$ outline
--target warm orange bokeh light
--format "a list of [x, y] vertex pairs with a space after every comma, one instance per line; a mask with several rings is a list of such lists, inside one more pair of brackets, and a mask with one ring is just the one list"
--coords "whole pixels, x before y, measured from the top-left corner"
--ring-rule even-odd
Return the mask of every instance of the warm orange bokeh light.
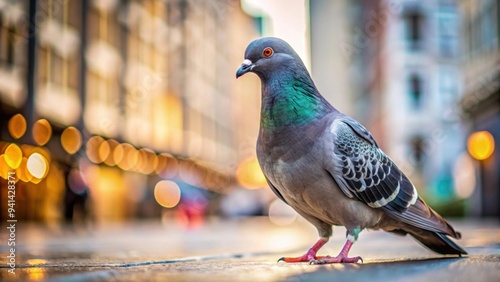
[[155, 160], [155, 165], [154, 163], [155, 169], [156, 174], [160, 175], [161, 173], [165, 168], [167, 164], [167, 157], [161, 154], [160, 155], [159, 154]]
[[138, 169], [141, 173], [145, 174], [149, 174], [153, 172], [155, 168], [154, 167], [154, 159], [157, 155], [150, 149], [144, 148], [139, 150], [140, 158], [141, 160], [139, 164], [138, 162]]
[[495, 147], [495, 142], [493, 136], [487, 131], [480, 131], [476, 132], [469, 136], [467, 144], [468, 150], [472, 157], [478, 160], [484, 160], [488, 158], [493, 154]]
[[90, 161], [94, 163], [98, 163], [102, 162], [102, 159], [100, 159], [99, 154], [99, 148], [101, 144], [104, 140], [102, 137], [98, 136], [93, 136], [87, 141], [86, 146], [86, 150], [87, 156]]
[[124, 144], [118, 144], [115, 148], [113, 152], [113, 162], [118, 165], [122, 160], [124, 155]]
[[8, 125], [8, 129], [10, 134], [14, 139], [18, 139], [22, 137], [25, 134], [27, 125], [25, 118], [20, 114], [16, 114], [9, 120]]
[[131, 145], [127, 143], [122, 143], [115, 148], [115, 152], [113, 153], [113, 157], [118, 166], [119, 167], [124, 170], [131, 170], [136, 164], [138, 160], [138, 151]]
[[130, 145], [126, 147], [126, 159], [129, 169], [133, 169], [137, 164], [139, 160], [139, 154], [138, 150], [131, 145]]
[[102, 162], [107, 159], [110, 154], [111, 151], [109, 143], [107, 141], [103, 141], [100, 145], [98, 149], [98, 153], [100, 162]]
[[46, 144], [50, 139], [52, 134], [52, 128], [49, 122], [45, 119], [39, 119], [33, 126], [33, 138], [38, 145], [42, 146]]
[[82, 144], [82, 136], [79, 130], [72, 126], [70, 126], [65, 129], [61, 135], [61, 142], [62, 146], [67, 153], [72, 154], [76, 153], [80, 148]]
[[16, 144], [12, 143], [6, 148], [5, 153], [5, 161], [9, 167], [13, 169], [17, 169], [21, 163], [22, 161], [22, 152], [21, 150]]
[[110, 151], [109, 152], [108, 156], [104, 159], [103, 160], [105, 164], [109, 166], [113, 166], [116, 165], [114, 153], [119, 144], [116, 140], [110, 139], [107, 142]]
[[27, 168], [27, 158], [25, 157], [23, 157], [20, 165], [16, 170], [16, 174], [18, 178], [24, 182], [30, 182], [33, 177]]
[[46, 175], [48, 171], [48, 163], [46, 159], [39, 153], [32, 153], [27, 160], [27, 168], [29, 172], [32, 175], [36, 178], [41, 179], [46, 176]]
[[252, 157], [243, 161], [239, 166], [236, 172], [237, 179], [245, 188], [254, 189], [262, 188], [267, 186], [267, 182], [258, 162], [257, 158]]
[[1, 155], [0, 156], [0, 177], [4, 178], [2, 179], [7, 179], [8, 177], [8, 173], [10, 170], [10, 168], [9, 167], [5, 161], [5, 155], [3, 154]]
[[181, 196], [181, 192], [179, 186], [175, 182], [167, 180], [160, 180], [156, 185], [154, 191], [154, 195], [157, 202], [162, 206], [168, 208], [172, 208], [176, 206], [180, 201]]

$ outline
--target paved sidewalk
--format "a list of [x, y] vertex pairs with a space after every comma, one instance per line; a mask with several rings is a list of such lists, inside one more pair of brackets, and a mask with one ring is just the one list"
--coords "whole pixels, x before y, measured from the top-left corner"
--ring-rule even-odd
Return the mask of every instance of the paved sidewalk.
[[[185, 230], [174, 222], [161, 223], [152, 221], [121, 224], [108, 224], [100, 226], [68, 228], [42, 226], [19, 222], [16, 232], [16, 265], [15, 274], [8, 274], [8, 258], [7, 233], [3, 231], [0, 236], [0, 281], [7, 281], [476, 281], [500, 281], [500, 225], [494, 221], [460, 221], [452, 223], [463, 233], [463, 239], [458, 242], [470, 253], [467, 258], [444, 257], [426, 250], [410, 237], [401, 237], [379, 231], [364, 231], [351, 251], [351, 255], [360, 255], [365, 260], [362, 264], [312, 265], [305, 263], [295, 264], [275, 263], [279, 257], [301, 255], [318, 238], [315, 229], [307, 223], [301, 220], [287, 226], [275, 226], [266, 218], [250, 218], [237, 220], [227, 220], [213, 219], [197, 230]], [[335, 228], [333, 238], [319, 253], [336, 255], [344, 242], [345, 229]]]

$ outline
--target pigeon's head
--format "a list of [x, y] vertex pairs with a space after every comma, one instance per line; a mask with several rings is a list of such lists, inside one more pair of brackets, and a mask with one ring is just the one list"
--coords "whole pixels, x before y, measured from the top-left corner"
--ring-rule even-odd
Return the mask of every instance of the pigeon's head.
[[257, 74], [260, 78], [264, 80], [270, 77], [274, 73], [279, 70], [285, 70], [297, 65], [304, 69], [305, 69], [300, 58], [289, 44], [282, 39], [271, 37], [264, 37], [255, 40], [250, 43], [246, 49], [243, 63], [237, 71], [236, 74], [236, 78], [237, 78], [249, 72]]

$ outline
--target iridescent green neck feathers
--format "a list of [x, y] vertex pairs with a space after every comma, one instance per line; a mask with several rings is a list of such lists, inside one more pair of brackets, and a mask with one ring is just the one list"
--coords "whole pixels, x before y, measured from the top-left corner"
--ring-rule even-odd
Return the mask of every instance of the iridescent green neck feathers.
[[269, 130], [280, 128], [287, 126], [300, 126], [317, 120], [325, 114], [331, 106], [317, 91], [310, 78], [306, 79], [299, 79], [295, 78], [285, 79], [278, 79], [274, 78], [264, 85], [262, 91], [263, 91], [261, 117], [261, 128]]

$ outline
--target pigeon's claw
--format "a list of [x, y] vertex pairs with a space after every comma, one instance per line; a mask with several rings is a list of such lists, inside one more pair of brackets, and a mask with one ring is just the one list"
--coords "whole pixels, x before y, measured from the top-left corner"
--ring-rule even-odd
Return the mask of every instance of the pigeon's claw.
[[324, 257], [317, 257], [308, 253], [305, 254], [299, 257], [283, 257], [278, 260], [278, 262], [282, 261], [288, 263], [289, 263], [308, 262], [322, 258]]
[[318, 251], [328, 240], [328, 238], [320, 238], [305, 254], [299, 257], [283, 257], [279, 259], [278, 258], [278, 262], [283, 261], [287, 263], [308, 262], [321, 259], [326, 257], [320, 256], [316, 256], [316, 255]]
[[341, 255], [334, 257], [327, 256], [319, 259], [312, 260], [308, 263], [313, 264], [324, 264], [343, 263], [356, 263], [360, 261], [363, 262], [363, 260], [360, 256], [354, 257], [348, 257]]

